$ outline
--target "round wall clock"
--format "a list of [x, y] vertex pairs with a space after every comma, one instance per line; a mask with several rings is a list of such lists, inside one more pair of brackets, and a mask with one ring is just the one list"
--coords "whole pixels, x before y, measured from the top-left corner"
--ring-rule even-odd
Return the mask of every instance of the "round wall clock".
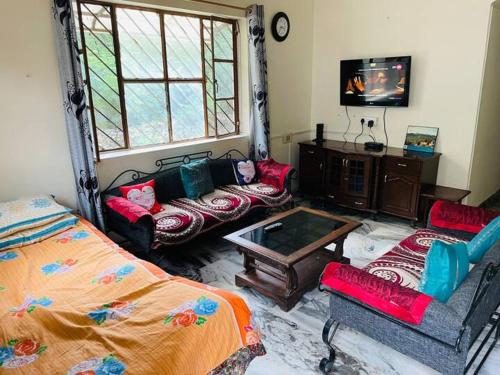
[[287, 39], [290, 31], [290, 22], [288, 16], [283, 12], [279, 12], [273, 17], [272, 24], [272, 34], [276, 41], [281, 42]]

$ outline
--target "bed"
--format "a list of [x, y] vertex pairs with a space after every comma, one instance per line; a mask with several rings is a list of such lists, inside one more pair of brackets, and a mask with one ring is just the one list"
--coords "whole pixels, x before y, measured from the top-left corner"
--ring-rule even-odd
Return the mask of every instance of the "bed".
[[265, 353], [258, 330], [252, 323], [251, 314], [245, 302], [239, 297], [225, 291], [170, 275], [150, 263], [141, 260], [120, 248], [88, 222], [81, 219], [76, 226], [41, 242], [0, 252], [0, 373], [27, 374], [118, 375], [123, 374], [243, 374], [251, 360]]

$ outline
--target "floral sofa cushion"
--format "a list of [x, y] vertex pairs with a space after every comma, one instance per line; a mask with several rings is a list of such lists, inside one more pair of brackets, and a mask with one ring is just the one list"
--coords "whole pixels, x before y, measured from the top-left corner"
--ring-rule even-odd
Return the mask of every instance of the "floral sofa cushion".
[[408, 288], [418, 290], [420, 281], [425, 264], [425, 259], [431, 245], [434, 240], [438, 240], [451, 244], [459, 242], [465, 242], [457, 238], [439, 233], [435, 231], [427, 229], [422, 229], [403, 240], [391, 250], [379, 258], [367, 265], [364, 270], [374, 275]]
[[203, 196], [195, 200], [184, 198], [179, 198], [162, 205], [163, 211], [153, 216], [156, 222], [154, 237], [153, 248], [157, 248], [163, 245], [173, 245], [188, 241], [197, 235], [224, 223], [238, 220], [254, 208], [263, 207], [278, 207], [288, 202], [293, 197], [286, 191], [282, 191], [272, 186], [258, 183], [243, 186], [231, 185], [218, 188], [212, 193]]
[[278, 207], [288, 202], [292, 197], [287, 191], [279, 189], [273, 186], [262, 183], [255, 183], [243, 186], [235, 185], [230, 185], [222, 188], [222, 190], [238, 195], [243, 195], [247, 197], [251, 200], [251, 207]]

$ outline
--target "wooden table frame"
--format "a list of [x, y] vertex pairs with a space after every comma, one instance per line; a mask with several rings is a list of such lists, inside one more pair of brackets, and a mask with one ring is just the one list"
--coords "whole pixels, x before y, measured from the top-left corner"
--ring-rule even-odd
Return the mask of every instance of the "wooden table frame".
[[[282, 213], [223, 237], [227, 240], [237, 245], [237, 250], [244, 255], [244, 271], [235, 276], [236, 285], [242, 287], [246, 286], [251, 287], [263, 294], [274, 299], [283, 310], [288, 311], [296, 304], [304, 292], [316, 286], [320, 275], [326, 264], [332, 261], [347, 261], [343, 257], [343, 243], [348, 234], [359, 227], [361, 223], [337, 216], [332, 215], [326, 212], [304, 207], [299, 207]], [[242, 235], [253, 230], [269, 225], [301, 211], [346, 223], [340, 228], [333, 231], [327, 235], [287, 256], [245, 239]], [[333, 242], [337, 243], [335, 253], [323, 248]]]

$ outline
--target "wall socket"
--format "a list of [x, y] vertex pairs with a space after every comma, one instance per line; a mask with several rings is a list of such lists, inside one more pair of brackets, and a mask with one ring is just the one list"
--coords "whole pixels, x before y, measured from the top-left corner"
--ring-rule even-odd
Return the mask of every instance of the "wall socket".
[[290, 144], [292, 141], [292, 134], [287, 134], [282, 136], [282, 144]]
[[373, 121], [373, 127], [377, 126], [378, 120], [378, 118], [376, 117], [364, 116], [360, 116], [360, 121], [361, 123], [364, 118], [364, 126], [368, 126], [369, 121]]

